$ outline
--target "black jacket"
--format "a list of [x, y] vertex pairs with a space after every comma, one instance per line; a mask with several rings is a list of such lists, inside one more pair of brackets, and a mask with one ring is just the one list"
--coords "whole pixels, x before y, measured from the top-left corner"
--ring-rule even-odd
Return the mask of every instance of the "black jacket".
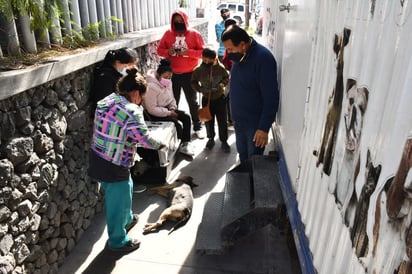
[[93, 105], [93, 110], [96, 108], [97, 102], [112, 93], [116, 91], [116, 85], [118, 81], [123, 75], [116, 70], [115, 70], [113, 66], [105, 66], [97, 67], [94, 72], [94, 76], [93, 83], [91, 89], [91, 96], [90, 98]]

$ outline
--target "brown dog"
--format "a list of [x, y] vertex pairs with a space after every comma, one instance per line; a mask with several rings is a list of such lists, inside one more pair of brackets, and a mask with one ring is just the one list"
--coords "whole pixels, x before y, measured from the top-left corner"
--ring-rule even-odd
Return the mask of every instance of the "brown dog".
[[158, 219], [155, 223], [147, 223], [144, 228], [144, 233], [154, 232], [163, 225], [166, 220], [171, 220], [178, 221], [170, 230], [168, 234], [172, 233], [174, 230], [183, 225], [188, 221], [191, 215], [193, 206], [193, 197], [192, 188], [198, 186], [193, 183], [193, 178], [189, 176], [183, 176], [179, 178], [173, 183], [168, 185], [151, 188], [150, 191], [151, 191], [167, 198], [169, 198], [169, 207], [163, 211]]

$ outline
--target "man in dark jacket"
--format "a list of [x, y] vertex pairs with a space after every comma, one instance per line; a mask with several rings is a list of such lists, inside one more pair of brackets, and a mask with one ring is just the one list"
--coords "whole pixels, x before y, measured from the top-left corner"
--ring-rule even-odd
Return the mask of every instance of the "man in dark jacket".
[[227, 28], [222, 35], [222, 40], [227, 52], [227, 57], [233, 61], [231, 72], [230, 87], [230, 103], [232, 118], [234, 123], [236, 139], [236, 144], [240, 159], [240, 161], [245, 161], [253, 155], [259, 154], [263, 154], [264, 149], [268, 142], [268, 133], [274, 121], [278, 107], [279, 95], [277, 79], [277, 64], [275, 58], [269, 50], [250, 37], [247, 32], [238, 26], [232, 25]]

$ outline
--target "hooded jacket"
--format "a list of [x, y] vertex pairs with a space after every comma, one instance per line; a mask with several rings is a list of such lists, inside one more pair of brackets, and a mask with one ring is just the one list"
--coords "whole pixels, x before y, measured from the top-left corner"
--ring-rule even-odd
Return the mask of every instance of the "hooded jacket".
[[127, 180], [130, 175], [129, 168], [134, 164], [136, 153], [136, 146], [148, 148], [159, 149], [162, 144], [149, 136], [147, 126], [144, 120], [142, 107], [130, 102], [124, 96], [113, 93], [98, 102], [94, 121], [93, 136], [91, 144], [89, 175], [94, 178], [105, 182]]
[[150, 113], [148, 114], [158, 117], [165, 117], [170, 116], [172, 110], [176, 110], [177, 106], [176, 101], [173, 94], [172, 85], [165, 87], [162, 85], [156, 77], [156, 70], [152, 69], [148, 71], [146, 76], [147, 86], [147, 90], [145, 96], [143, 100], [143, 105], [145, 109]]
[[[197, 30], [193, 29], [189, 29], [188, 16], [183, 10], [179, 9], [172, 13], [171, 20], [171, 29], [167, 30], [164, 34], [159, 43], [158, 50], [159, 55], [170, 60], [173, 71], [173, 73], [179, 74], [184, 73], [188, 73], [192, 72], [194, 68], [199, 64], [199, 60], [202, 56], [202, 52], [204, 45], [204, 41], [201, 35]], [[183, 18], [186, 30], [183, 34], [179, 34], [174, 28], [173, 19], [176, 14], [179, 14]], [[178, 55], [174, 56], [170, 56], [168, 52], [170, 48], [187, 48], [187, 55], [183, 56]]]

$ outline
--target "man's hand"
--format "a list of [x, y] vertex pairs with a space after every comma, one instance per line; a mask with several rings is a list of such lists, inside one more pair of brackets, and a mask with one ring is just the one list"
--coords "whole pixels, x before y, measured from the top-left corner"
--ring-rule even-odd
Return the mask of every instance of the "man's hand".
[[267, 145], [268, 141], [268, 132], [261, 130], [258, 129], [255, 133], [253, 140], [255, 143], [256, 147], [264, 148]]

